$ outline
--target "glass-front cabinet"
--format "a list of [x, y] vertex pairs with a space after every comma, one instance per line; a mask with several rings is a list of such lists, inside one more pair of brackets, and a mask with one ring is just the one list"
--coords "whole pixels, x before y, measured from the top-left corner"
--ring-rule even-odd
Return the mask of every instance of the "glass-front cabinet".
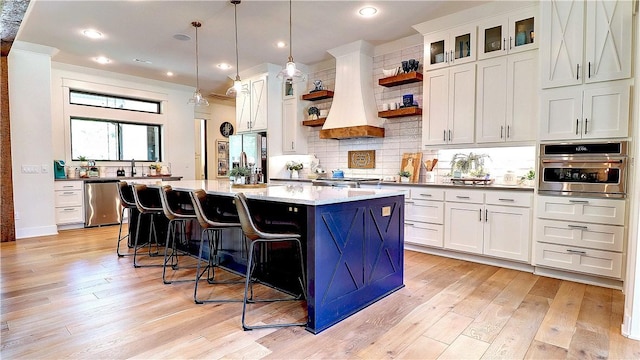
[[445, 31], [435, 33], [425, 36], [425, 63], [424, 65], [425, 71], [432, 70], [449, 66], [467, 63], [476, 60], [476, 25], [465, 25]]
[[533, 49], [539, 47], [535, 37], [537, 28], [536, 15], [536, 7], [510, 13], [504, 16], [492, 18], [482, 23], [478, 27], [478, 35], [479, 39], [478, 58], [480, 60]]

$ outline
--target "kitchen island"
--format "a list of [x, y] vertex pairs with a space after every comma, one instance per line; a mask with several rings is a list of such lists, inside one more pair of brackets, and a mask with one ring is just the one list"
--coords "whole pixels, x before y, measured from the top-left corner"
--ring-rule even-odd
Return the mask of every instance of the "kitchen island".
[[175, 190], [184, 191], [203, 189], [209, 194], [230, 198], [236, 193], [243, 192], [249, 200], [254, 215], [258, 214], [272, 224], [297, 229], [302, 236], [307, 276], [307, 307], [308, 311], [307, 330], [313, 333], [318, 333], [384, 297], [403, 287], [404, 243], [404, 193], [392, 190], [335, 188], [306, 185], [273, 186], [246, 189], [232, 187], [228, 181], [183, 181], [170, 184]]

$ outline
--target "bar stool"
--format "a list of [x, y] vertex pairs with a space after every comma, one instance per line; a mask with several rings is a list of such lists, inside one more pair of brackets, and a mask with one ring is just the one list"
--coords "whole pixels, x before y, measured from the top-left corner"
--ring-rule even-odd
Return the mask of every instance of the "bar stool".
[[[157, 232], [154, 225], [154, 218], [157, 216], [163, 216], [164, 213], [161, 204], [160, 196], [158, 191], [150, 188], [143, 184], [135, 184], [133, 187], [133, 193], [137, 209], [141, 213], [137, 220], [136, 232], [134, 244], [134, 252], [133, 259], [134, 267], [142, 267], [163, 266], [163, 264], [158, 264], [138, 265], [137, 260], [138, 249], [145, 245], [148, 245], [149, 253], [148, 253], [150, 257], [158, 256], [158, 252], [159, 248]], [[139, 235], [142, 215], [148, 215], [150, 224], [147, 242], [143, 244], [139, 245]], [[156, 246], [156, 253], [151, 253], [152, 241], [152, 236]]]
[[120, 254], [120, 242], [125, 239], [129, 242], [130, 237], [131, 233], [131, 228], [129, 225], [126, 236], [122, 236], [122, 229], [124, 221], [124, 216], [125, 210], [129, 210], [129, 214], [128, 218], [130, 222], [132, 218], [132, 210], [136, 209], [136, 205], [132, 187], [125, 181], [120, 181], [118, 188], [119, 195], [121, 204], [120, 222], [117, 245], [117, 253], [118, 257], [131, 256], [131, 253], [125, 254]]
[[[210, 202], [211, 197], [202, 189], [191, 191], [190, 193], [197, 220], [202, 228], [202, 232], [197, 263], [197, 269], [194, 290], [194, 303], [199, 304], [207, 302], [239, 302], [243, 300], [239, 299], [208, 299], [206, 300], [198, 299], [198, 285], [205, 272], [207, 273], [207, 280], [209, 284], [240, 284], [244, 282], [243, 280], [237, 281], [219, 281], [215, 280], [215, 269], [218, 265], [215, 261], [220, 245], [220, 234], [223, 229], [240, 228], [240, 225], [235, 214], [224, 216], [224, 214], [216, 214], [216, 211], [207, 211], [211, 206]], [[206, 268], [201, 270], [201, 264], [205, 242], [205, 238], [207, 241], [209, 254]]]
[[[193, 279], [187, 279], [167, 281], [166, 276], [167, 263], [171, 262], [170, 266], [174, 270], [178, 270], [178, 256], [191, 256], [188, 250], [188, 241], [186, 235], [187, 228], [186, 224], [192, 220], [196, 220], [196, 215], [194, 210], [185, 208], [179, 201], [179, 196], [178, 192], [174, 191], [170, 185], [165, 185], [160, 190], [160, 199], [165, 217], [169, 220], [166, 240], [165, 245], [164, 261], [163, 266], [163, 283], [168, 284], [173, 282], [194, 281]], [[178, 246], [179, 243], [187, 246], [187, 250], [181, 250]], [[177, 238], [176, 233], [179, 231], [180, 238]], [[191, 205], [191, 200], [188, 204]]]
[[[302, 246], [300, 241], [301, 235], [290, 233], [269, 233], [262, 231], [255, 225], [249, 209], [246, 197], [242, 192], [235, 195], [235, 202], [243, 233], [246, 238], [250, 240], [251, 244], [249, 251], [249, 258], [247, 266], [243, 301], [242, 322], [242, 326], [244, 330], [249, 330], [263, 328], [294, 326], [305, 326], [307, 322], [295, 323], [282, 323], [248, 326], [245, 321], [246, 311], [246, 307], [248, 302], [299, 301], [306, 298], [306, 286], [305, 271], [302, 250]], [[253, 298], [253, 283], [257, 283], [255, 282], [252, 275], [256, 265], [254, 262], [258, 259], [268, 259], [269, 257], [266, 252], [270, 250], [268, 246], [258, 246], [262, 244], [282, 243], [283, 242], [292, 242], [297, 246], [300, 265], [300, 276], [298, 279], [302, 290], [300, 296], [291, 296], [286, 298], [268, 299], [259, 299], [257, 300]], [[264, 254], [259, 253], [264, 250]], [[249, 293], [251, 287], [251, 297]]]

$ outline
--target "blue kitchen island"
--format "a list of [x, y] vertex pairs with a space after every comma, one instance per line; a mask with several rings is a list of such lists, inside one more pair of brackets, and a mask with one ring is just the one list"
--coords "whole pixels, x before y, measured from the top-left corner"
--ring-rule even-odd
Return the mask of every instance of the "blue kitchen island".
[[403, 287], [404, 247], [404, 195], [401, 191], [385, 190], [319, 187], [308, 185], [280, 185], [257, 189], [234, 188], [226, 181], [182, 181], [169, 184], [176, 190], [204, 189], [207, 193], [229, 199], [237, 192], [244, 192], [250, 202], [250, 206], [260, 214], [264, 221], [275, 226], [294, 228], [302, 233], [307, 277], [307, 307], [308, 311], [307, 330], [316, 334], [373, 303]]

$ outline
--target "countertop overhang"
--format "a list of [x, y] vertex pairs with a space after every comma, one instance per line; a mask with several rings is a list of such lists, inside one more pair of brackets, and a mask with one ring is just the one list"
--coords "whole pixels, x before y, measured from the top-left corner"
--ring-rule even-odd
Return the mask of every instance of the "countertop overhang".
[[95, 182], [100, 182], [123, 181], [130, 181], [134, 182], [136, 180], [145, 180], [168, 181], [178, 181], [182, 179], [182, 176], [174, 176], [169, 175], [165, 176], [157, 176], [149, 177], [145, 176], [131, 177], [124, 176], [116, 177], [96, 177], [76, 178], [54, 179], [56, 181], [72, 181]]

